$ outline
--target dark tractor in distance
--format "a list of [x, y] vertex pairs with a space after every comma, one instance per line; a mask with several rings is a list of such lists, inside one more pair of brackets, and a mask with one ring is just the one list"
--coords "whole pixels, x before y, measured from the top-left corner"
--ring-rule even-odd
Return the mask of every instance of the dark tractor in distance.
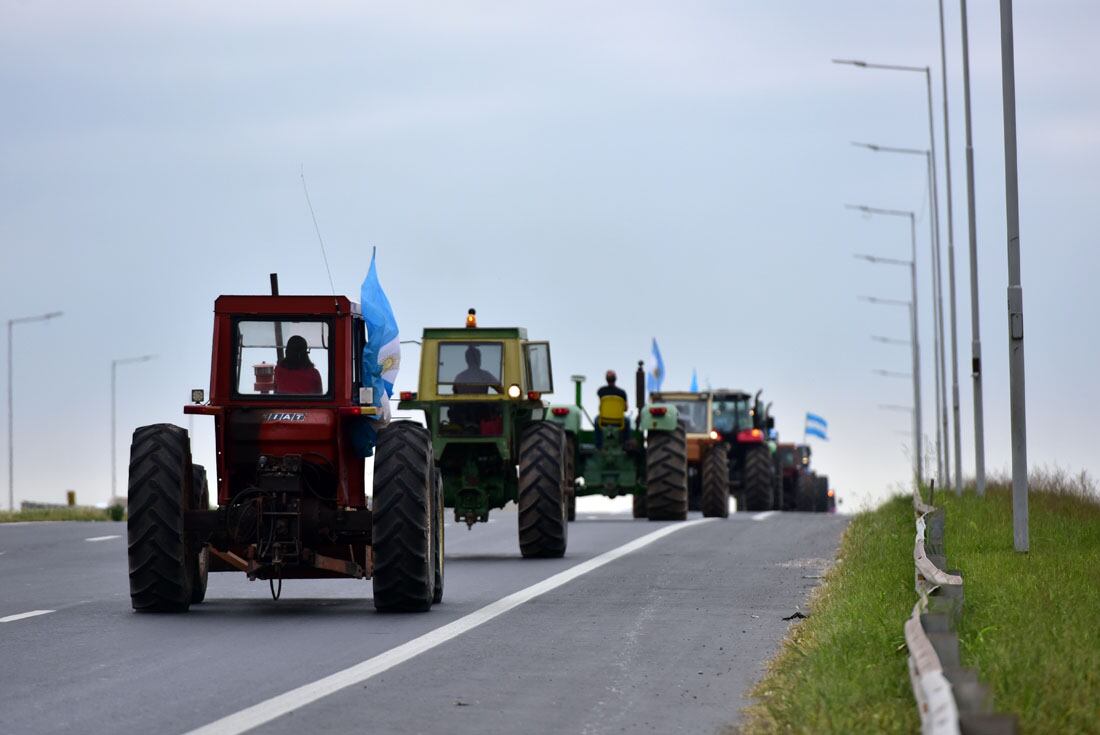
[[777, 456], [783, 491], [783, 510], [794, 510], [799, 509], [799, 505], [811, 492], [815, 480], [815, 476], [810, 468], [810, 446], [790, 443], [780, 443], [777, 447]]
[[[441, 488], [427, 431], [413, 422], [394, 422], [378, 431], [376, 445], [365, 425], [376, 410], [370, 389], [361, 386], [364, 325], [358, 305], [341, 296], [222, 296], [216, 299], [209, 404], [202, 390], [195, 390], [185, 413], [213, 417], [217, 450], [216, 509], [209, 509], [206, 469], [192, 462], [190, 438], [184, 429], [167, 423], [141, 427], [134, 432], [129, 471], [128, 555], [131, 604], [137, 611], [183, 611], [204, 599], [208, 572], [243, 571], [250, 580], [268, 580], [276, 600], [284, 579], [313, 578], [373, 579], [373, 604], [380, 611], [423, 611], [441, 600], [443, 589], [443, 525]], [[369, 506], [364, 480], [364, 457], [373, 451], [375, 458], [373, 497]]]
[[431, 452], [442, 475], [444, 504], [453, 510], [456, 521], [465, 521], [470, 529], [475, 523], [488, 521], [490, 510], [515, 501], [518, 507], [519, 545], [523, 557], [562, 557], [566, 551], [568, 523], [567, 516], [573, 490], [567, 479], [567, 448], [564, 428], [558, 423], [545, 420], [546, 408], [541, 397], [553, 391], [549, 343], [528, 340], [525, 328], [479, 328], [474, 309], [469, 310], [464, 328], [428, 328], [423, 331], [418, 392], [401, 392], [399, 408], [423, 411], [431, 439]]
[[[583, 408], [581, 397], [582, 376], [573, 376], [576, 389], [575, 405], [551, 405], [548, 419], [562, 426], [567, 435], [568, 477], [575, 495], [632, 496], [633, 517], [654, 520], [685, 520], [688, 512], [686, 439], [683, 426], [679, 423], [677, 409], [674, 405], [662, 403], [645, 404], [645, 370], [640, 367], [636, 379], [636, 397], [638, 408], [633, 424], [626, 411], [626, 402], [619, 396], [603, 396], [594, 421]], [[570, 519], [575, 518], [575, 497], [571, 499]], [[587, 418], [591, 429], [583, 428], [582, 418]]]
[[736, 499], [738, 510], [759, 511], [776, 509], [783, 504], [777, 496], [777, 479], [773, 457], [773, 448], [769, 440], [769, 432], [774, 426], [774, 421], [760, 400], [760, 391], [754, 396], [742, 391], [720, 389], [711, 392], [712, 410], [712, 428], [729, 447], [730, 491]]
[[679, 420], [686, 432], [687, 449], [689, 509], [702, 511], [704, 517], [728, 517], [730, 494], [729, 445], [713, 426], [713, 399], [709, 392], [682, 391], [653, 393], [650, 399], [674, 406], [677, 410]]

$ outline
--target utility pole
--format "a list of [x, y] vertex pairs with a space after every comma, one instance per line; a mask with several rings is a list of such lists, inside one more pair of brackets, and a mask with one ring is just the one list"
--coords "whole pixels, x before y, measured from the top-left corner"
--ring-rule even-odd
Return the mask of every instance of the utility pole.
[[1004, 133], [1008, 274], [1007, 305], [1009, 328], [1009, 357], [1014, 546], [1017, 552], [1029, 552], [1028, 495], [1025, 393], [1024, 328], [1020, 254], [1019, 200], [1013, 22], [1011, 0], [1000, 0], [1000, 12]]

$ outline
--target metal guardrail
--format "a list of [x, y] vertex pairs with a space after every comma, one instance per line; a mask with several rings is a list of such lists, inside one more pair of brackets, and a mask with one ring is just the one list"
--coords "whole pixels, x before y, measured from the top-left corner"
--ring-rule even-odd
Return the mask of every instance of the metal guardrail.
[[958, 636], [955, 628], [963, 609], [963, 578], [958, 572], [947, 569], [944, 545], [945, 513], [943, 509], [924, 503], [918, 490], [914, 488], [913, 499], [916, 532], [913, 552], [915, 584], [918, 600], [904, 626], [911, 684], [921, 720], [921, 730], [924, 735], [1016, 735], [1016, 716], [993, 712], [990, 688], [979, 681], [977, 670], [961, 667]]

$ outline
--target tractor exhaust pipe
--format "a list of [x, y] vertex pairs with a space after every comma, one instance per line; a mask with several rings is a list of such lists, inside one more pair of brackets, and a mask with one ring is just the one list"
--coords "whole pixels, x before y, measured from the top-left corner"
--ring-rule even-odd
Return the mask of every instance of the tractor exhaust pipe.
[[[274, 325], [276, 344], [276, 352], [278, 362], [282, 362], [285, 355], [282, 328], [282, 321], [275, 321]], [[270, 279], [271, 296], [279, 296], [278, 273], [271, 273], [269, 277]]]
[[272, 296], [279, 296], [278, 277], [278, 273], [270, 273], [270, 287]]
[[644, 366], [644, 361], [638, 361], [638, 366], [636, 372], [636, 404], [640, 413], [642, 409], [646, 404], [646, 394], [645, 390], [646, 376]]

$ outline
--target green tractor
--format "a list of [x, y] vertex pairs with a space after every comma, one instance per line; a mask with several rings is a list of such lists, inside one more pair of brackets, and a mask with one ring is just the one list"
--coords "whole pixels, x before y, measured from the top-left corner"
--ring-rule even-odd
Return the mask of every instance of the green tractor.
[[775, 424], [767, 408], [760, 400], [760, 390], [754, 396], [742, 391], [720, 389], [712, 392], [712, 427], [729, 446], [730, 490], [736, 499], [738, 510], [761, 511], [782, 508], [781, 485], [776, 471], [775, 446], [769, 435]]
[[423, 331], [418, 392], [401, 392], [399, 408], [423, 411], [432, 443], [436, 466], [441, 471], [445, 508], [453, 508], [456, 521], [465, 521], [470, 529], [475, 523], [488, 521], [490, 510], [515, 501], [518, 507], [519, 545], [523, 557], [563, 557], [567, 546], [568, 510], [572, 504], [572, 485], [566, 479], [568, 455], [565, 431], [560, 423], [545, 420], [546, 409], [541, 397], [553, 391], [549, 343], [528, 340], [525, 328], [478, 328], [475, 309], [469, 310], [464, 328], [428, 328]]
[[[688, 511], [686, 434], [675, 405], [663, 403], [645, 404], [645, 373], [640, 363], [636, 377], [638, 414], [632, 427], [627, 413], [625, 400], [617, 396], [603, 396], [596, 419], [588, 417], [581, 400], [582, 376], [572, 376], [576, 389], [575, 405], [551, 405], [548, 419], [560, 425], [567, 435], [568, 473], [573, 485], [573, 497], [570, 502], [569, 520], [575, 519], [575, 495], [602, 495], [608, 497], [633, 496], [633, 517], [654, 520], [686, 520]], [[591, 429], [583, 428], [582, 418], [587, 418]]]

